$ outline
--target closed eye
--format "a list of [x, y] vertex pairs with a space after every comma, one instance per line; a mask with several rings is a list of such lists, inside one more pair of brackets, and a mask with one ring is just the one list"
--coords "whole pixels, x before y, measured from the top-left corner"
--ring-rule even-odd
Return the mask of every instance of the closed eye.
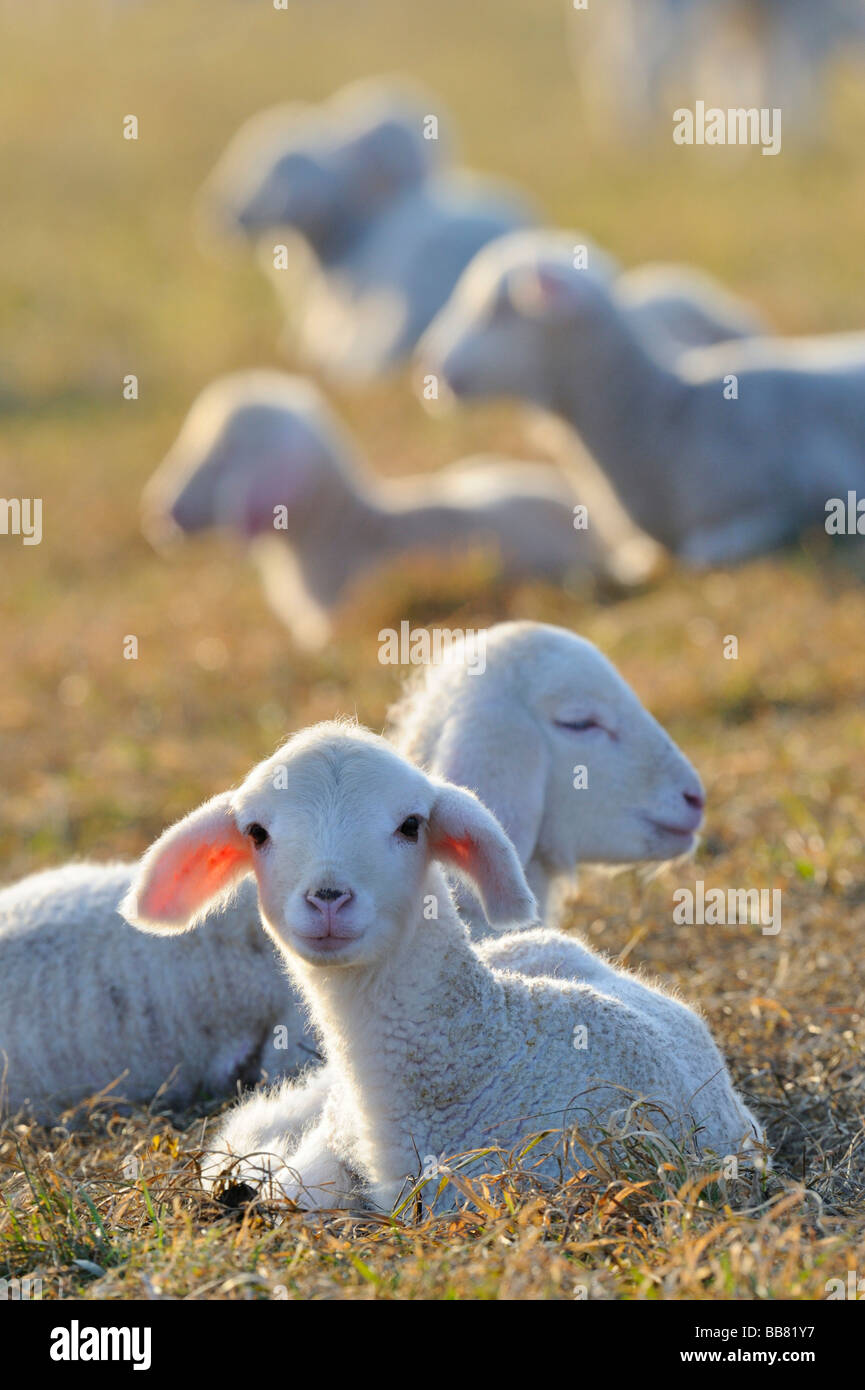
[[596, 719], [592, 718], [588, 718], [581, 720], [554, 720], [555, 727], [574, 732], [581, 733], [596, 730], [607, 733], [611, 738], [616, 736], [608, 729]]

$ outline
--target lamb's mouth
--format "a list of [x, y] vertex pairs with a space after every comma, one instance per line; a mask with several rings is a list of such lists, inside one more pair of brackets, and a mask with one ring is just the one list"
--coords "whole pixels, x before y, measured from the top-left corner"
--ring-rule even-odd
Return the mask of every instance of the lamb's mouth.
[[302, 955], [311, 960], [330, 958], [336, 958], [349, 953], [356, 947], [361, 938], [359, 934], [339, 935], [332, 933], [316, 936], [305, 933], [293, 933], [293, 944]]
[[643, 818], [655, 832], [674, 838], [686, 845], [695, 839], [697, 832], [697, 827], [690, 826], [674, 825], [657, 820], [645, 814]]

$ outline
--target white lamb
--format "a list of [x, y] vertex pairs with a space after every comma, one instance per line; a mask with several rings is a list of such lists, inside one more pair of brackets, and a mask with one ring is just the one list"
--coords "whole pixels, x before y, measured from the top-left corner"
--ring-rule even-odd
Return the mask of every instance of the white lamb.
[[[134, 876], [135, 865], [78, 863], [30, 876], [0, 892], [0, 1109], [28, 1109], [46, 1120], [116, 1082], [111, 1096], [148, 1103], [159, 1089], [164, 1102], [180, 1107], [199, 1095], [230, 1095], [240, 1083], [295, 1074], [317, 1056], [317, 1044], [294, 988], [272, 956], [260, 931], [255, 882], [246, 878], [229, 901], [208, 915], [207, 929], [184, 943], [147, 937], [130, 929], [116, 911]], [[486, 671], [477, 677], [466, 663], [428, 672], [392, 714], [393, 737], [434, 770], [466, 782], [493, 803], [513, 832], [539, 895], [582, 863], [669, 858], [689, 850], [698, 823], [701, 791], [697, 777], [594, 647], [562, 630], [531, 624], [504, 624], [488, 631]], [[581, 713], [611, 732], [609, 738], [556, 726], [556, 713], [575, 717]], [[578, 757], [590, 767], [590, 786], [608, 788], [603, 798], [584, 790], [569, 792], [572, 766]], [[475, 935], [487, 931], [486, 920], [468, 893], [464, 900]], [[549, 806], [549, 815], [538, 816], [539, 797]]]
[[330, 613], [360, 577], [405, 555], [427, 552], [459, 554], [472, 544], [492, 549], [507, 576], [544, 576], [557, 581], [604, 571], [608, 565], [592, 527], [575, 530], [576, 499], [566, 478], [552, 466], [473, 459], [437, 473], [380, 482], [365, 468], [352, 443], [314, 386], [304, 379], [266, 372], [247, 372], [216, 380], [196, 400], [177, 440], [144, 493], [145, 527], [156, 541], [170, 530], [192, 533], [214, 526], [230, 527], [248, 540], [270, 603], [301, 647], [322, 647], [331, 633]]
[[[423, 331], [447, 299], [462, 270], [485, 242], [536, 220], [526, 200], [502, 183], [446, 168], [438, 107], [418, 92], [365, 81], [349, 88], [315, 111], [280, 108], [257, 116], [239, 131], [212, 178], [207, 196], [221, 216], [252, 234], [278, 228], [278, 238], [262, 246], [263, 260], [298, 332], [300, 348], [306, 360], [334, 377], [363, 381], [396, 366], [409, 355]], [[307, 253], [306, 273], [293, 275], [274, 261], [274, 246], [285, 243], [285, 232], [298, 237]]]
[[[433, 774], [473, 790], [498, 819], [513, 842], [545, 923], [549, 923], [554, 889], [574, 876], [579, 864], [619, 864], [673, 859], [692, 851], [702, 818], [705, 798], [699, 776], [663, 728], [647, 712], [630, 686], [592, 643], [562, 628], [529, 622], [498, 624], [483, 634], [484, 675], [470, 676], [470, 653], [455, 645], [451, 662], [424, 668], [389, 715], [388, 733], [401, 753]], [[489, 930], [477, 903], [461, 893], [460, 906], [477, 940]]]
[[825, 524], [827, 500], [865, 487], [865, 334], [796, 340], [754, 339], [694, 350], [669, 363], [653, 355], [631, 326], [601, 261], [577, 270], [573, 260], [574, 238], [545, 232], [505, 238], [480, 254], [420, 348], [428, 370], [438, 374], [458, 398], [514, 396], [557, 415], [576, 431], [634, 523], [692, 565], [705, 566], [739, 561], [790, 540], [809, 527]]
[[128, 926], [117, 910], [133, 879], [135, 865], [78, 863], [32, 875], [0, 892], [0, 1112], [25, 1110], [48, 1122], [68, 1107], [108, 1088], [110, 1099], [149, 1102], [158, 1092], [163, 1103], [179, 1108], [198, 1097], [230, 1095], [237, 1086], [298, 1071], [316, 1056], [315, 1045], [303, 1019], [295, 993], [261, 932], [254, 883], [240, 883], [237, 893], [210, 914], [208, 931], [195, 940], [193, 957], [179, 941], [148, 939]]
[[765, 319], [745, 300], [727, 290], [710, 276], [689, 266], [661, 263], [642, 265], [621, 273], [615, 281], [615, 295], [632, 328], [643, 334], [646, 344], [657, 356], [676, 358], [683, 350], [767, 334], [769, 329]]
[[[509, 833], [537, 903], [539, 919], [549, 925], [558, 919], [557, 891], [573, 880], [580, 864], [618, 864], [668, 860], [688, 854], [694, 848], [704, 805], [703, 789], [696, 772], [609, 662], [591, 643], [561, 628], [529, 622], [497, 624], [484, 634], [484, 677], [469, 676], [472, 654], [455, 645], [450, 662], [422, 669], [388, 717], [388, 736], [401, 753], [431, 774], [473, 790]], [[556, 932], [524, 930], [501, 937], [489, 924], [476, 897], [457, 879], [454, 892], [461, 916], [488, 965], [525, 974], [569, 977], [624, 997], [632, 987], [642, 996], [647, 986], [624, 971], [617, 971], [575, 939]], [[319, 1067], [312, 1076], [251, 1098], [223, 1121], [217, 1148], [234, 1154], [265, 1153], [295, 1139], [318, 1118], [330, 1087], [330, 1070]], [[585, 768], [588, 785], [575, 788], [574, 772]], [[218, 1154], [209, 1167], [217, 1178], [224, 1166]]]
[[[737, 1094], [703, 1021], [677, 1001], [628, 981], [628, 1001], [573, 980], [535, 979], [491, 969], [475, 951], [451, 900], [441, 866], [469, 879], [491, 924], [525, 923], [536, 909], [513, 847], [496, 820], [470, 792], [421, 773], [374, 734], [327, 723], [300, 734], [251, 772], [238, 790], [217, 796], [166, 832], [145, 855], [122, 912], [147, 932], [186, 932], [244, 873], [255, 872], [262, 918], [306, 1000], [329, 1059], [330, 1085], [320, 1118], [271, 1174], [275, 1189], [311, 1208], [352, 1205], [360, 1200], [390, 1212], [407, 1182], [419, 1176], [421, 1155], [451, 1155], [496, 1144], [507, 1152], [532, 1131], [577, 1126], [583, 1153], [635, 1097], [658, 1107], [653, 1118], [659, 1132], [704, 1157], [732, 1155], [761, 1137], [759, 1128]], [[558, 1163], [549, 1155], [540, 1170], [552, 1179]]]

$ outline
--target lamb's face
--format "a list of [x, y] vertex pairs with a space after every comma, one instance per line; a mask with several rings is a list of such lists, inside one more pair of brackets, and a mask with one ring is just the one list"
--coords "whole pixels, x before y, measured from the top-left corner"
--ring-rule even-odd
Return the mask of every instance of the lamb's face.
[[504, 397], [528, 398], [542, 404], [545, 390], [543, 372], [539, 369], [545, 354], [544, 336], [540, 324], [525, 317], [513, 305], [509, 273], [498, 274], [487, 253], [482, 250], [463, 275], [449, 301], [422, 338], [417, 354], [422, 372], [435, 374], [449, 393], [457, 399], [478, 399]]
[[251, 238], [277, 228], [293, 228], [313, 240], [329, 234], [339, 213], [339, 189], [331, 158], [331, 147], [326, 124], [317, 110], [297, 104], [287, 104], [267, 109], [252, 117], [238, 130], [203, 190], [204, 210], [227, 230], [243, 233]]
[[285, 404], [254, 399], [224, 409], [214, 406], [212, 387], [193, 407], [179, 437], [148, 486], [144, 497], [145, 529], [154, 536], [174, 530], [189, 534], [215, 527], [231, 528], [247, 538], [273, 533], [275, 525], [289, 535], [333, 464], [326, 430], [318, 431], [308, 411]]
[[485, 671], [472, 676], [458, 659], [429, 673], [421, 705], [415, 705], [398, 736], [425, 763], [456, 782], [472, 788], [497, 816], [516, 847], [524, 866], [534, 865], [541, 875], [570, 875], [581, 862], [621, 864], [677, 858], [693, 849], [705, 801], [697, 773], [607, 660], [591, 643], [558, 627], [532, 623], [504, 623], [485, 633]]
[[237, 206], [235, 215], [238, 226], [248, 235], [283, 227], [291, 227], [314, 242], [330, 233], [339, 212], [339, 188], [329, 157], [301, 149], [289, 149], [270, 162], [262, 162]]
[[430, 863], [430, 816], [436, 793], [426, 777], [399, 758], [384, 741], [342, 734], [323, 742], [319, 735], [298, 738], [256, 771], [233, 798], [232, 809], [238, 829], [250, 838], [263, 918], [283, 949], [310, 965], [336, 967], [367, 965], [380, 958], [421, 914], [424, 882]]
[[[424, 372], [436, 374], [452, 396], [461, 399], [507, 397], [526, 400], [545, 408], [555, 405], [560, 365], [572, 370], [575, 345], [589, 340], [604, 318], [607, 296], [605, 286], [610, 264], [599, 252], [591, 251], [591, 269], [576, 269], [572, 260], [561, 253], [554, 256], [536, 247], [534, 234], [521, 233], [489, 244], [469, 265], [449, 301], [422, 339], [417, 353]], [[569, 343], [566, 360], [562, 346], [566, 335]]]
[[255, 872], [263, 920], [287, 955], [313, 966], [342, 967], [373, 964], [412, 936], [422, 918], [450, 920], [451, 904], [440, 900], [444, 880], [428, 876], [432, 859], [437, 859], [471, 881], [493, 926], [532, 922], [536, 908], [513, 846], [496, 820], [469, 791], [429, 778], [403, 759], [380, 737], [338, 724], [324, 724], [298, 735], [271, 759], [255, 768], [238, 791], [217, 795], [162, 834], [141, 861], [120, 910], [130, 923], [157, 935], [190, 929], [247, 874]]
[[597, 649], [572, 634], [554, 633], [548, 638], [542, 630], [536, 637], [534, 659], [528, 656], [522, 664], [522, 696], [547, 748], [547, 778], [536, 848], [541, 860], [565, 872], [579, 862], [618, 863], [672, 859], [692, 851], [703, 816], [704, 794], [698, 774], [663, 729], [644, 708], [633, 691]]

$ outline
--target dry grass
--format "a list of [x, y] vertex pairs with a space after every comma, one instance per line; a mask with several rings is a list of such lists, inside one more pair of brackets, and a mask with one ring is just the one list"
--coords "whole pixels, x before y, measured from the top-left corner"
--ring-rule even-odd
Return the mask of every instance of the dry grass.
[[[630, 263], [655, 257], [691, 259], [721, 274], [792, 331], [862, 326], [865, 317], [860, 248], [865, 244], [865, 111], [852, 83], [840, 88], [832, 147], [766, 161], [667, 149], [610, 152], [580, 104], [559, 43], [560, 10], [521, 0], [501, 6], [319, 3], [279, 15], [262, 5], [167, 3], [74, 10], [45, 1], [0, 18], [7, 61], [0, 113], [17, 138], [3, 152], [0, 495], [44, 497], [46, 538], [38, 549], [2, 537], [0, 732], [5, 752], [0, 847], [4, 880], [74, 855], [134, 856], [170, 818], [241, 774], [291, 728], [342, 711], [379, 727], [400, 675], [376, 663], [376, 631], [403, 618], [473, 627], [516, 614], [562, 622], [600, 642], [703, 772], [711, 811], [696, 865], [653, 876], [586, 877], [570, 917], [596, 946], [666, 977], [703, 1008], [744, 1092], [767, 1123], [778, 1159], [763, 1192], [732, 1191], [635, 1149], [622, 1173], [569, 1173], [556, 1193], [540, 1191], [527, 1153], [502, 1179], [475, 1186], [475, 1215], [408, 1214], [406, 1222], [307, 1218], [266, 1207], [227, 1217], [194, 1182], [204, 1115], [117, 1114], [103, 1104], [54, 1132], [10, 1125], [0, 1132], [0, 1274], [42, 1273], [45, 1297], [441, 1297], [822, 1298], [826, 1281], [865, 1264], [863, 1248], [863, 839], [865, 835], [865, 557], [824, 539], [736, 572], [691, 579], [672, 572], [655, 589], [622, 603], [594, 603], [539, 586], [504, 587], [479, 556], [444, 575], [424, 565], [373, 582], [344, 612], [334, 644], [320, 658], [299, 660], [265, 608], [253, 576], [219, 540], [189, 547], [169, 565], [153, 556], [137, 531], [137, 496], [195, 390], [219, 370], [275, 360], [276, 310], [250, 264], [203, 253], [192, 236], [190, 202], [213, 157], [243, 114], [289, 93], [316, 98], [353, 75], [408, 67], [442, 94], [460, 122], [469, 158], [527, 183], [557, 220], [583, 225]], [[473, 449], [522, 448], [517, 413], [502, 408], [432, 423], [401, 381], [337, 401], [382, 473], [434, 467]], [[782, 888], [783, 929], [674, 926], [671, 892], [698, 876], [709, 885]], [[125, 113], [142, 118], [138, 145], [119, 139]], [[141, 400], [122, 402], [120, 379], [138, 373]], [[139, 636], [140, 660], [122, 660], [123, 636]], [[722, 659], [725, 634], [738, 635], [739, 661]], [[142, 1161], [139, 1179], [122, 1176], [130, 1155]]]

